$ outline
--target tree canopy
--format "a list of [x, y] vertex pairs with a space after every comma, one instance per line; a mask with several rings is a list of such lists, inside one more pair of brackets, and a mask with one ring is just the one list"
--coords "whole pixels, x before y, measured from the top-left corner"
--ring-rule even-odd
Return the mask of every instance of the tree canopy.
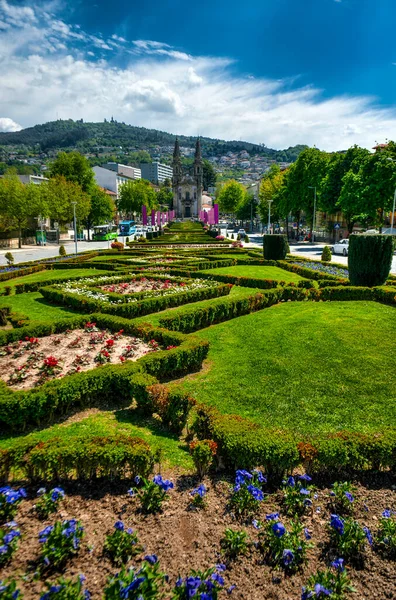
[[149, 209], [153, 209], [157, 207], [157, 195], [147, 180], [142, 179], [138, 180], [131, 180], [120, 186], [120, 191], [117, 206], [119, 211], [130, 217], [135, 213], [141, 213], [142, 206], [144, 205]]
[[243, 185], [234, 180], [230, 180], [223, 185], [220, 189], [218, 196], [219, 209], [226, 213], [235, 213], [240, 205], [243, 203], [245, 197], [246, 191]]

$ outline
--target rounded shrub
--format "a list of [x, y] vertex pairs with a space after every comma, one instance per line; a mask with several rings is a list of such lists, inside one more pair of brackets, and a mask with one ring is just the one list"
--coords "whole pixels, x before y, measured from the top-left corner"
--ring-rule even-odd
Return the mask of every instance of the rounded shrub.
[[331, 250], [329, 246], [325, 246], [323, 249], [321, 259], [322, 262], [331, 262], [332, 255]]
[[14, 258], [11, 252], [7, 252], [4, 256], [7, 261], [8, 265], [12, 265], [14, 262]]
[[244, 239], [244, 242], [247, 243], [249, 243], [249, 238], [247, 234], [246, 235]]
[[284, 260], [287, 254], [289, 248], [286, 236], [278, 234], [268, 234], [263, 236], [263, 246], [264, 256], [265, 260]]
[[59, 255], [62, 256], [66, 256], [67, 252], [66, 254], [66, 250], [64, 246], [65, 245], [61, 245], [59, 249]]
[[390, 271], [392, 261], [393, 249], [391, 236], [377, 235], [352, 235], [349, 239], [348, 264], [350, 282], [352, 286], [363, 286], [370, 287], [382, 285], [385, 283]]
[[116, 250], [121, 251], [124, 249], [124, 245], [123, 243], [118, 241], [115, 241], [111, 243], [111, 248]]

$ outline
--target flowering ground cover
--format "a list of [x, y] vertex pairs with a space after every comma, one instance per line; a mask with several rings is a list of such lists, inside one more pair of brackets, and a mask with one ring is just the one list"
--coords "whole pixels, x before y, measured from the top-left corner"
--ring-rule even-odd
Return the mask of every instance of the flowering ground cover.
[[0, 371], [2, 380], [15, 390], [29, 389], [52, 379], [88, 370], [107, 363], [119, 364], [128, 360], [137, 360], [146, 353], [158, 350], [160, 346], [153, 340], [147, 343], [140, 339], [119, 333], [111, 333], [105, 330], [99, 330], [94, 323], [87, 323], [84, 329], [78, 329], [55, 335], [38, 338], [31, 337], [0, 348]]
[[349, 277], [349, 273], [348, 269], [336, 266], [329, 264], [326, 265], [318, 261], [295, 261], [291, 263], [291, 264], [323, 273], [334, 275], [338, 277], [347, 279]]
[[[392, 481], [385, 473], [355, 484], [348, 507], [349, 513], [334, 513], [333, 481], [322, 484], [304, 479], [303, 471], [290, 477], [279, 487], [263, 474], [252, 486], [249, 472], [241, 471], [229, 477], [214, 475], [200, 481], [194, 476], [180, 476], [175, 470], [149, 479], [150, 485], [166, 492], [158, 513], [142, 512], [143, 482], [71, 484], [62, 488], [31, 486], [17, 503], [11, 531], [15, 531], [16, 549], [1, 570], [1, 579], [13, 578], [26, 600], [43, 598], [49, 583], [56, 585], [61, 573], [65, 580], [78, 581], [79, 574], [84, 576], [84, 588], [90, 592], [92, 600], [138, 598], [123, 592], [121, 585], [113, 586], [114, 595], [106, 597], [104, 591], [117, 573], [125, 589], [128, 568], [143, 569], [139, 576], [132, 578], [131, 592], [144, 585], [147, 569], [168, 575], [165, 580], [157, 578], [158, 590], [145, 598], [170, 600], [192, 597], [203, 599], [232, 597], [237, 600], [298, 600], [308, 598], [338, 598], [330, 593], [308, 596], [310, 586], [321, 585], [318, 571], [329, 572], [335, 582], [340, 574], [346, 582], [341, 599], [389, 599], [396, 595], [396, 576], [393, 559], [381, 542], [381, 529], [395, 521], [395, 491], [391, 489]], [[233, 507], [236, 491], [242, 489], [257, 499], [252, 512], [239, 517]], [[285, 503], [286, 496], [295, 491], [307, 499], [301, 512], [291, 514]], [[55, 498], [56, 510], [43, 520], [35, 507], [41, 503], [44, 494]], [[340, 553], [339, 537], [343, 545], [362, 533], [360, 552], [353, 551], [346, 559]], [[218, 586], [217, 594], [203, 596], [192, 591], [208, 580]], [[244, 533], [243, 544], [225, 544], [224, 539], [236, 539], [227, 532]], [[192, 501], [201, 487], [203, 504], [197, 509]], [[346, 524], [354, 521], [355, 533], [347, 533]], [[304, 557], [300, 565], [296, 563], [297, 554], [302, 551]], [[298, 532], [296, 541], [289, 536], [294, 527]], [[63, 554], [54, 552], [55, 544]], [[64, 561], [56, 568], [61, 555]], [[50, 598], [64, 597], [54, 593]], [[298, 528], [294, 524], [298, 513]], [[356, 590], [349, 594], [348, 586]]]
[[295, 273], [289, 272], [277, 267], [264, 266], [234, 265], [236, 266], [223, 267], [215, 269], [211, 269], [203, 272], [213, 274], [214, 278], [216, 274], [237, 276], [244, 277], [258, 278], [276, 280], [291, 282], [298, 282], [304, 279]]
[[98, 275], [102, 274], [104, 275], [109, 273], [107, 271], [96, 269], [94, 271], [88, 267], [86, 267], [79, 269], [47, 270], [46, 270], [1, 282], [0, 283], [0, 294], [6, 286], [10, 286], [12, 288], [16, 285], [25, 283], [27, 284], [56, 279], [62, 280], [66, 280], [89, 276], [93, 274]]
[[145, 278], [130, 281], [104, 285], [99, 286], [103, 291], [126, 295], [138, 292], [164, 291], [174, 288], [186, 287], [186, 284], [170, 280], [159, 280], [143, 277]]
[[185, 377], [180, 386], [201, 402], [216, 406], [221, 412], [238, 414], [261, 423], [267, 423], [300, 432], [335, 431], [347, 429], [353, 431], [377, 431], [396, 423], [396, 407], [394, 387], [394, 343], [396, 332], [393, 307], [367, 302], [296, 303], [288, 302], [199, 331], [196, 335], [209, 341], [210, 345], [206, 368], [201, 373]]

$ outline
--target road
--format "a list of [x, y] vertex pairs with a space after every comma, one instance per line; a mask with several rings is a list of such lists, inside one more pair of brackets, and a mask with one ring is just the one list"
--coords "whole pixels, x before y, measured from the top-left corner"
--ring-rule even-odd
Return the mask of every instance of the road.
[[[59, 246], [53, 245], [47, 246], [25, 246], [21, 249], [12, 249], [11, 251], [15, 259], [15, 264], [45, 258], [51, 258], [59, 255]], [[302, 243], [290, 246], [291, 254], [297, 257], [302, 256], [309, 259], [320, 260], [323, 248], [325, 244], [322, 243], [318, 244]], [[78, 252], [89, 250], [107, 249], [111, 243], [106, 242], [78, 242]], [[262, 248], [263, 243], [261, 234], [253, 234], [249, 236], [250, 242], [244, 246], [250, 248]], [[347, 257], [337, 255], [333, 257], [333, 261], [347, 266], [348, 262]], [[68, 254], [74, 254], [74, 242], [65, 242], [64, 244]], [[0, 266], [8, 264], [4, 257], [7, 250], [0, 250]], [[391, 269], [391, 273], [396, 275], [396, 256], [394, 256]], [[225, 234], [225, 230], [221, 233]]]

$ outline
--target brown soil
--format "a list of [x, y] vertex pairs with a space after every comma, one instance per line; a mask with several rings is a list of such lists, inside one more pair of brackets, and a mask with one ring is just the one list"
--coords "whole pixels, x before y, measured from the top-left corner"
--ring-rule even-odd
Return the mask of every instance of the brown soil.
[[[190, 491], [199, 483], [192, 477], [166, 473], [176, 483], [161, 514], [145, 516], [139, 513], [137, 501], [127, 495], [128, 483], [117, 484], [99, 483], [92, 485], [72, 484], [66, 489], [67, 497], [61, 506], [60, 513], [43, 522], [38, 520], [33, 509], [34, 499], [25, 501], [20, 506], [16, 519], [23, 536], [19, 549], [10, 563], [0, 572], [0, 577], [29, 575], [25, 581], [19, 581], [25, 600], [36, 598], [43, 589], [42, 580], [32, 581], [32, 575], [37, 567], [40, 549], [37, 539], [39, 531], [57, 519], [79, 518], [85, 528], [86, 535], [78, 556], [69, 562], [64, 573], [67, 577], [75, 577], [82, 572], [87, 578], [87, 588], [91, 591], [93, 600], [100, 600], [107, 577], [118, 570], [102, 552], [105, 536], [112, 531], [116, 520], [121, 519], [136, 531], [145, 551], [129, 563], [137, 566], [144, 555], [154, 553], [158, 555], [161, 567], [169, 576], [172, 585], [178, 575], [186, 576], [193, 569], [205, 569], [223, 561], [220, 552], [220, 541], [226, 527], [246, 530], [253, 543], [258, 537], [253, 525], [236, 522], [227, 509], [230, 484], [223, 480], [204, 480], [208, 489], [206, 510], [195, 510], [190, 507]], [[260, 553], [253, 545], [249, 554], [230, 563], [224, 574], [226, 585], [237, 584], [231, 597], [237, 600], [300, 600], [302, 587], [310, 575], [334, 558], [326, 552], [327, 535], [325, 527], [331, 511], [328, 505], [329, 489], [320, 489], [312, 513], [302, 518], [304, 525], [309, 528], [314, 546], [309, 552], [309, 562], [302, 572], [289, 576], [266, 565]], [[396, 564], [367, 547], [364, 564], [358, 567], [348, 565], [349, 575], [357, 591], [350, 596], [352, 600], [371, 599], [383, 600], [396, 598]], [[384, 475], [381, 480], [357, 485], [355, 516], [360, 523], [366, 525], [375, 533], [380, 513], [387, 508], [396, 508], [396, 495], [389, 477]], [[264, 519], [265, 514], [280, 510], [280, 494], [275, 492], [263, 503], [257, 517]], [[291, 519], [281, 516], [286, 528]], [[223, 591], [219, 598], [229, 597]], [[321, 506], [321, 513], [315, 512]], [[56, 573], [49, 578], [56, 579]]]
[[[60, 334], [37, 338], [37, 344], [26, 341], [17, 342], [1, 349], [6, 354], [0, 357], [0, 368], [1, 378], [12, 388], [17, 390], [29, 389], [46, 381], [41, 375], [40, 370], [46, 358], [53, 357], [59, 361], [49, 379], [59, 378], [71, 373], [90, 370], [102, 364], [94, 360], [101, 351], [109, 352], [108, 363], [121, 364], [120, 357], [127, 346], [131, 346], [130, 356], [125, 359], [135, 361], [146, 353], [152, 351], [152, 347], [141, 339], [126, 335], [113, 334], [107, 331], [88, 332], [82, 329], [78, 329]], [[19, 381], [14, 374], [21, 373], [27, 376]], [[113, 340], [114, 344], [109, 348], [107, 340]]]

